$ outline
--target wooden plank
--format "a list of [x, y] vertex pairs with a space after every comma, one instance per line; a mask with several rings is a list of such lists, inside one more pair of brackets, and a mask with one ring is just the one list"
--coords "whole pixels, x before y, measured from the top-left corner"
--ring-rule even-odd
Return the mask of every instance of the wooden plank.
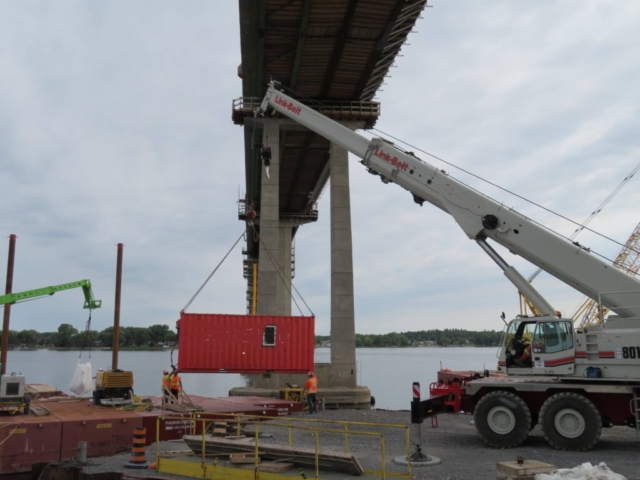
[[497, 474], [497, 480], [535, 480], [535, 475], [516, 476], [506, 475], [499, 472]]
[[539, 473], [550, 473], [558, 467], [554, 465], [534, 460], [525, 460], [521, 463], [519, 463], [514, 461], [497, 463], [497, 472], [507, 477], [512, 477], [516, 478], [528, 476], [534, 476]]
[[286, 462], [263, 462], [258, 466], [258, 470], [262, 472], [281, 473], [291, 470], [295, 467], [294, 463]]
[[[271, 460], [291, 462], [296, 465], [315, 468], [316, 454], [313, 448], [292, 447], [287, 445], [259, 444], [259, 455], [266, 460]], [[347, 473], [354, 475], [361, 475], [365, 472], [362, 467], [352, 454], [340, 452], [332, 452], [320, 451], [318, 456], [319, 466], [323, 470]], [[206, 436], [205, 443], [206, 455], [220, 455], [232, 453], [243, 453], [254, 454], [255, 446], [244, 441]], [[182, 440], [197, 454], [202, 454], [202, 437], [198, 435], [185, 435]]]
[[[231, 453], [230, 456], [230, 463], [235, 464], [255, 464], [255, 456], [243, 453]], [[260, 458], [258, 456], [258, 462], [260, 462]]]
[[30, 408], [30, 412], [37, 416], [44, 416], [49, 415], [51, 414], [50, 410], [43, 406], [39, 405], [35, 406], [31, 406]]

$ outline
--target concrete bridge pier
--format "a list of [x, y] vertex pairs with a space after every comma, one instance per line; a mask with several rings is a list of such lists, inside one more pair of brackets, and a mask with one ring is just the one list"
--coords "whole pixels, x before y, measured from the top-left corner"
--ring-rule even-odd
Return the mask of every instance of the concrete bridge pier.
[[281, 278], [281, 270], [275, 262], [281, 263], [281, 230], [279, 222], [279, 183], [280, 167], [279, 126], [276, 122], [264, 121], [262, 146], [269, 148], [271, 155], [267, 172], [267, 167], [262, 167], [260, 211], [260, 236], [258, 274], [257, 309], [258, 314], [277, 315], [285, 315], [284, 308], [280, 291], [284, 290], [284, 284]]
[[332, 144], [330, 150], [330, 194], [331, 216], [330, 220], [331, 236], [330, 248], [331, 252], [331, 367], [326, 381], [331, 385], [354, 388], [356, 384], [355, 325], [352, 237], [348, 161], [348, 151]]
[[[331, 363], [315, 365], [314, 370], [319, 382], [319, 396], [325, 398], [325, 405], [336, 407], [370, 408], [371, 394], [369, 388], [357, 386], [356, 372], [353, 270], [348, 157], [347, 151], [332, 144], [330, 152], [331, 248]], [[291, 315], [291, 250], [293, 229], [306, 222], [299, 220], [279, 218], [279, 151], [281, 122], [264, 119], [263, 146], [270, 148], [271, 154], [268, 177], [264, 166], [262, 171], [260, 226], [260, 245], [258, 277], [257, 310], [259, 314]], [[248, 376], [250, 386], [231, 389], [230, 395], [278, 396], [279, 389], [291, 384], [304, 385], [306, 375], [265, 374]]]

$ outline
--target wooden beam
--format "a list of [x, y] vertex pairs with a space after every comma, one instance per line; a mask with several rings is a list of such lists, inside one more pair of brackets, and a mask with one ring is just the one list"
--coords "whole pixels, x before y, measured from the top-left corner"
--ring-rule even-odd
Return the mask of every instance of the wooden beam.
[[331, 86], [334, 80], [335, 75], [341, 58], [348, 38], [349, 29], [359, 0], [350, 0], [339, 32], [335, 42], [328, 68], [325, 74], [320, 93], [319, 98], [327, 98]]
[[374, 49], [369, 58], [358, 83], [354, 91], [354, 97], [359, 99], [377, 63], [380, 59], [388, 38], [393, 29], [400, 14], [407, 0], [397, 0], [388, 23], [379, 39], [378, 40]]
[[307, 28], [310, 15], [311, 12], [312, 0], [305, 0], [299, 31], [295, 58], [291, 77], [291, 81], [289, 86], [291, 89], [295, 89], [297, 85], [298, 77], [301, 67], [301, 63], [303, 55]]

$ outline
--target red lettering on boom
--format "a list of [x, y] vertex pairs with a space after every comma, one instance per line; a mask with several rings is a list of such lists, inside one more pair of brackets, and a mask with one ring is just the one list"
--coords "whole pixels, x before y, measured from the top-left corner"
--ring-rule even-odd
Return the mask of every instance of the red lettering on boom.
[[301, 111], [301, 107], [300, 106], [296, 106], [293, 102], [288, 102], [286, 99], [282, 98], [278, 95], [276, 95], [274, 102], [280, 105], [286, 109], [290, 111], [296, 115], [300, 115]]
[[388, 163], [396, 167], [401, 170], [407, 171], [408, 167], [408, 163], [400, 161], [397, 157], [385, 152], [379, 148], [376, 148], [374, 155], [382, 159]]

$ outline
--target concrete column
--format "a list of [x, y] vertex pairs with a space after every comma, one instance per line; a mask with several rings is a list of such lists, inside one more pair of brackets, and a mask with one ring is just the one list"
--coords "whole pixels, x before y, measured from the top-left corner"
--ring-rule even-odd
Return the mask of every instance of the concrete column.
[[331, 254], [331, 367], [333, 379], [336, 385], [352, 387], [356, 387], [355, 324], [353, 272], [352, 237], [350, 209], [350, 196], [348, 162], [348, 152], [340, 147], [332, 144], [330, 151]]
[[279, 125], [265, 118], [263, 133], [263, 146], [271, 148], [271, 157], [269, 169], [269, 178], [266, 174], [266, 168], [262, 167], [260, 214], [260, 238], [258, 276], [257, 314], [274, 315], [280, 314], [278, 307], [281, 286], [277, 266], [273, 263], [280, 260], [279, 189], [279, 172], [280, 168], [279, 139]]
[[[285, 316], [290, 316], [292, 303], [291, 296], [291, 280], [292, 272], [291, 268], [292, 250], [292, 227], [281, 223], [280, 232], [279, 261], [281, 268], [281, 276], [279, 284], [283, 287], [279, 289], [278, 314]], [[282, 280], [284, 277], [284, 283]]]

